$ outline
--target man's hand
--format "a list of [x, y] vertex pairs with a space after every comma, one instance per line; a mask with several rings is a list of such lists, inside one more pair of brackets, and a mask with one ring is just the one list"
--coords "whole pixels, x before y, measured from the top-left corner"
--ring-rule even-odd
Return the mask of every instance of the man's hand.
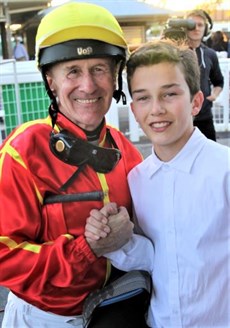
[[98, 240], [101, 238], [105, 238], [109, 234], [111, 230], [109, 224], [108, 225], [109, 220], [108, 219], [110, 215], [117, 214], [118, 212], [117, 204], [115, 203], [109, 203], [104, 206], [101, 210], [96, 210], [94, 209], [90, 211], [90, 215], [87, 219], [86, 221], [85, 232], [85, 236], [87, 239]]
[[114, 251], [120, 248], [129, 241], [132, 235], [134, 226], [130, 219], [128, 212], [125, 207], [119, 207], [118, 209], [115, 203], [111, 203], [104, 206], [100, 211], [95, 209], [90, 212], [90, 216], [87, 220], [85, 232], [85, 237], [91, 248], [98, 257], [103, 256], [103, 254]]

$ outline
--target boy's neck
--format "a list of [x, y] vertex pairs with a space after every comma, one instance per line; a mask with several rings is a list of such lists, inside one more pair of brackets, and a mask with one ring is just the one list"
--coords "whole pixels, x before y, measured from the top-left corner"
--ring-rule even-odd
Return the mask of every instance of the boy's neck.
[[153, 146], [155, 154], [162, 162], [168, 162], [172, 160], [173, 158], [177, 156], [177, 155], [185, 145], [191, 137], [195, 129], [196, 128], [192, 127], [191, 131], [187, 131], [183, 138], [182, 138], [174, 144], [169, 144], [167, 147], [166, 145], [164, 146], [157, 145], [153, 143]]

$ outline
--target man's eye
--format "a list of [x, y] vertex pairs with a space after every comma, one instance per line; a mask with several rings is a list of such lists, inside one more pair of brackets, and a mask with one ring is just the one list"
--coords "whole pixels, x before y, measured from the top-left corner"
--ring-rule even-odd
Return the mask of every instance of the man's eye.
[[92, 70], [92, 74], [95, 75], [105, 74], [105, 73], [109, 70], [104, 67], [98, 66], [94, 67]]
[[79, 75], [79, 71], [77, 69], [73, 69], [69, 71], [67, 75], [67, 77], [72, 79], [77, 77]]

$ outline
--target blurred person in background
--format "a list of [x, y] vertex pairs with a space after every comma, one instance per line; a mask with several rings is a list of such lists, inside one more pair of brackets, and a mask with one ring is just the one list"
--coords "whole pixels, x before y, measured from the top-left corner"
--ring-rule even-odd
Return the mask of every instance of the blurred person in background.
[[15, 41], [15, 45], [13, 51], [13, 56], [16, 61], [27, 61], [29, 60], [29, 56], [27, 51], [24, 45], [18, 36], [17, 38], [16, 36]]
[[229, 58], [230, 56], [229, 52], [228, 54], [229, 48], [229, 42], [226, 35], [221, 31], [215, 31], [214, 33], [213, 31], [211, 38], [211, 42], [210, 47], [217, 52], [218, 57], [225, 58]]
[[187, 30], [187, 40], [188, 44], [196, 53], [198, 60], [201, 74], [200, 77], [201, 89], [204, 95], [204, 101], [201, 110], [198, 115], [194, 119], [194, 126], [197, 126], [204, 135], [208, 138], [216, 141], [216, 133], [213, 120], [212, 107], [214, 102], [222, 91], [224, 83], [224, 79], [221, 71], [217, 55], [215, 51], [202, 43], [203, 38], [209, 34], [212, 27], [212, 21], [209, 15], [205, 11], [201, 10], [195, 10], [187, 14], [187, 18], [195, 21], [196, 25], [195, 29], [191, 30]]

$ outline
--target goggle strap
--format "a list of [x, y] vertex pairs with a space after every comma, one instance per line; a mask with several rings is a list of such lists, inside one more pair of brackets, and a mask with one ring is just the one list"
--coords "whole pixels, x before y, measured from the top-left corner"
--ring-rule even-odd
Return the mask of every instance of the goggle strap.
[[114, 148], [119, 150], [119, 149], [114, 139], [111, 134], [109, 129], [107, 129], [106, 132], [106, 136], [108, 140], [110, 143]]
[[68, 180], [60, 187], [60, 191], [66, 191], [69, 186], [75, 181], [78, 176], [83, 170], [85, 168], [86, 164], [84, 164], [78, 167], [78, 168]]

